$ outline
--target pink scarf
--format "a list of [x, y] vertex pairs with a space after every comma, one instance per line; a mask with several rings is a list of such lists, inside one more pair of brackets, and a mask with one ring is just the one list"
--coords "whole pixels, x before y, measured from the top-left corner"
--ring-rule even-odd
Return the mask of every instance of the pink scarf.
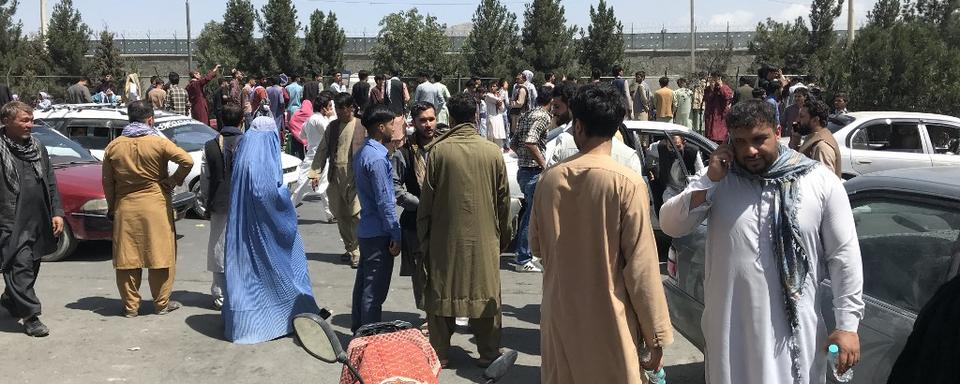
[[310, 100], [303, 100], [301, 104], [301, 108], [294, 113], [291, 117], [288, 126], [293, 137], [302, 144], [306, 145], [306, 140], [301, 137], [302, 128], [306, 121], [313, 115], [314, 111]]

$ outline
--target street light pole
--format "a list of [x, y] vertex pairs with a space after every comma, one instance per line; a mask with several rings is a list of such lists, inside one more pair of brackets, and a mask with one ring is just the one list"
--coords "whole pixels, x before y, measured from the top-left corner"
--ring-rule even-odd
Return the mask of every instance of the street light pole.
[[186, 19], [187, 39], [188, 67], [188, 71], [193, 71], [192, 56], [192, 49], [191, 45], [192, 43], [191, 38], [190, 13], [189, 0], [185, 0], [186, 10]]
[[847, 30], [847, 42], [848, 46], [852, 45], [854, 38], [854, 9], [853, 0], [848, 0], [848, 16], [847, 25], [848, 23]]
[[695, 65], [695, 34], [694, 11], [694, 4], [695, 0], [690, 0], [690, 74], [692, 75], [696, 72]]

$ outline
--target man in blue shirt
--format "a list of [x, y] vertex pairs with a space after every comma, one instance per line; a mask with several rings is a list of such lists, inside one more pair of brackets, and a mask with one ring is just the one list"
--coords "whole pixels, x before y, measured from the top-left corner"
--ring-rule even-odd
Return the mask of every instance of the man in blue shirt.
[[380, 322], [382, 305], [386, 298], [390, 284], [395, 257], [400, 253], [401, 241], [401, 231], [396, 211], [396, 203], [389, 152], [385, 145], [393, 136], [395, 113], [385, 106], [379, 105], [366, 109], [361, 124], [366, 127], [367, 137], [353, 162], [356, 191], [360, 202], [360, 220], [357, 230], [360, 252], [360, 260], [353, 291], [352, 318], [351, 330], [355, 333], [362, 325]]

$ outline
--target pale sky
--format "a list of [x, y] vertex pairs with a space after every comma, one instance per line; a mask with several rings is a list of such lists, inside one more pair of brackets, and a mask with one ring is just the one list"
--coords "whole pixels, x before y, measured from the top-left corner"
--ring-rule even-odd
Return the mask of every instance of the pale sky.
[[[185, 9], [184, 2], [177, 0], [74, 0], [74, 6], [79, 9], [85, 21], [95, 32], [106, 28], [126, 38], [184, 38], [186, 34]], [[423, 13], [430, 13], [449, 26], [470, 22], [479, 0], [293, 0], [301, 24], [308, 22], [310, 13], [316, 9], [335, 12], [347, 36], [376, 36], [380, 19], [387, 14], [416, 7]], [[806, 17], [809, 13], [810, 0], [695, 0], [695, 18], [698, 31], [724, 31], [729, 23], [731, 32], [753, 30], [758, 22], [768, 17], [780, 20], [792, 20], [799, 16]], [[662, 29], [672, 32], [689, 32], [690, 3], [686, 0], [663, 1], [641, 0], [608, 0], [624, 27], [624, 32], [658, 32]], [[226, 3], [222, 0], [192, 0], [191, 5], [191, 31], [195, 37], [205, 23], [211, 20], [221, 21]], [[598, 1], [584, 0], [563, 0], [568, 24], [584, 27], [589, 24], [589, 7]], [[22, 20], [25, 32], [32, 33], [39, 30], [39, 0], [22, 0], [16, 16]], [[862, 25], [877, 0], [854, 0], [856, 25]], [[523, 0], [501, 0], [518, 18], [518, 25], [522, 26]], [[846, 29], [846, 8], [838, 21], [838, 29]], [[267, 0], [253, 0], [255, 7], [259, 10]], [[48, 0], [49, 13], [59, 0]]]

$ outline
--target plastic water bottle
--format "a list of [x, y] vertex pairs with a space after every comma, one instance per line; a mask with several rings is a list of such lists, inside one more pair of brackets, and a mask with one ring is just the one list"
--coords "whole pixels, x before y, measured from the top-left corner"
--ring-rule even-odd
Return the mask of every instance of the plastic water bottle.
[[644, 369], [644, 372], [650, 384], [666, 384], [666, 375], [664, 370], [661, 367], [658, 371], [653, 371]]
[[849, 382], [853, 379], [853, 369], [849, 368], [842, 375], [838, 374], [837, 368], [840, 349], [836, 344], [831, 344], [828, 348], [828, 361], [830, 370], [832, 373], [835, 380], [842, 383]]

